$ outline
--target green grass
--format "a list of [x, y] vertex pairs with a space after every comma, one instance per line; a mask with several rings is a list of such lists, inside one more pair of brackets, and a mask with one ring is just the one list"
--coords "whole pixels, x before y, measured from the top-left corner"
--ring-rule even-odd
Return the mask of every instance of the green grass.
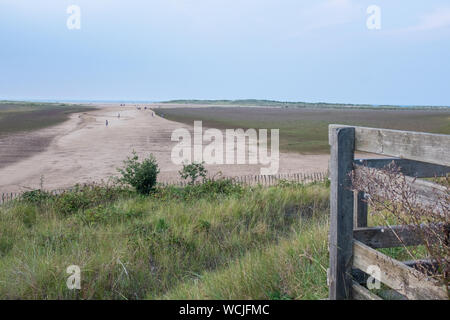
[[155, 109], [158, 115], [163, 115], [168, 119], [192, 125], [195, 120], [203, 120], [203, 126], [222, 129], [231, 128], [280, 129], [280, 150], [308, 154], [329, 153], [328, 134], [328, 125], [333, 123], [415, 131], [450, 134], [450, 109], [430, 109], [426, 110], [399, 108], [395, 109], [339, 108], [287, 108], [229, 107], [200, 107], [191, 106], [184, 108], [165, 108]]
[[298, 227], [289, 237], [281, 239], [278, 243], [262, 249], [252, 250], [240, 258], [236, 259], [223, 268], [198, 275], [197, 279], [185, 281], [160, 298], [166, 299], [194, 299], [198, 300], [209, 299], [227, 300], [232, 299], [252, 299], [275, 300], [306, 299], [310, 300], [327, 298], [328, 294], [326, 270], [328, 263], [327, 238], [327, 223], [319, 219], [314, 222], [310, 221]]
[[[322, 183], [308, 184], [285, 183], [272, 187], [243, 187], [226, 180], [184, 187], [158, 187], [153, 194], [144, 197], [124, 187], [96, 185], [77, 187], [72, 191], [56, 196], [39, 191], [28, 192], [19, 200], [0, 206], [0, 299], [322, 299], [328, 296], [326, 273], [328, 266], [328, 245], [329, 187]], [[67, 277], [66, 268], [77, 264], [81, 269], [81, 290], [69, 290], [66, 285]], [[382, 249], [385, 254], [401, 260], [412, 260], [403, 248]], [[416, 258], [427, 256], [423, 247], [409, 248]], [[386, 221], [378, 216], [370, 216], [370, 225], [385, 225]], [[395, 225], [395, 217], [388, 222]]]
[[[323, 185], [243, 188], [224, 183], [219, 186], [192, 186], [184, 188], [161, 188], [153, 195], [144, 197], [126, 190], [112, 188], [98, 196], [100, 189], [82, 189], [56, 197], [38, 193], [28, 194], [25, 200], [10, 203], [0, 207], [0, 299], [155, 299], [181, 297], [272, 299], [299, 298], [325, 298], [327, 293], [325, 268], [327, 259], [326, 238], [329, 189]], [[82, 272], [82, 290], [71, 291], [66, 288], [66, 268], [71, 265], [80, 265]], [[191, 285], [199, 288], [195, 291], [190, 289]]]
[[94, 108], [80, 105], [76, 105], [49, 103], [16, 102], [10, 102], [4, 101], [0, 103], [0, 136], [13, 133], [40, 129], [61, 123], [69, 118], [70, 114], [80, 112], [94, 110]]

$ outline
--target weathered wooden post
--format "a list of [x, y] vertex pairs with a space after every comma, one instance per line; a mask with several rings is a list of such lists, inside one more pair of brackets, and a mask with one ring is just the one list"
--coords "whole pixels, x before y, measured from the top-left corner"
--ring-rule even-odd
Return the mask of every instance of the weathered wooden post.
[[341, 127], [330, 125], [329, 130], [329, 142], [331, 146], [330, 169], [331, 169], [330, 220], [329, 247], [330, 261], [328, 278], [329, 284], [329, 300], [344, 299], [352, 299], [351, 291], [352, 281], [351, 275], [352, 263], [354, 200], [354, 194], [351, 187], [351, 173], [353, 169], [355, 138], [355, 129], [351, 127]]

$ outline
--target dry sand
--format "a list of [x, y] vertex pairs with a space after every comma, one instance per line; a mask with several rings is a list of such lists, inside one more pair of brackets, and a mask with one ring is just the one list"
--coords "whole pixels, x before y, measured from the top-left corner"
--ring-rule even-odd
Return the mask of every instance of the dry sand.
[[[75, 184], [104, 180], [117, 175], [117, 168], [122, 166], [122, 161], [134, 150], [142, 157], [152, 153], [156, 158], [161, 170], [159, 181], [177, 181], [180, 167], [171, 162], [171, 149], [177, 143], [170, 140], [173, 130], [182, 127], [192, 131], [191, 127], [152, 115], [152, 109], [138, 110], [133, 105], [122, 106], [110, 104], [111, 105], [98, 105], [99, 110], [82, 113], [72, 114], [69, 120], [59, 125], [34, 132], [10, 136], [0, 141], [0, 163], [0, 192], [16, 192], [39, 188], [42, 176], [44, 188], [50, 190], [69, 187]], [[305, 155], [290, 153], [280, 153], [280, 173], [292, 173], [323, 172], [327, 170], [329, 155]], [[210, 175], [221, 171], [224, 176], [256, 175], [260, 173], [260, 165], [207, 165]], [[104, 125], [107, 119], [110, 125]]]

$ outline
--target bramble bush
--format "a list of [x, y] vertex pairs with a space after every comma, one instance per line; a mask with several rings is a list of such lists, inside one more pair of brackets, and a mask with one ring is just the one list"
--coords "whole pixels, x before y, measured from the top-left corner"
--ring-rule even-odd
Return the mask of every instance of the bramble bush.
[[21, 199], [27, 202], [35, 204], [40, 204], [51, 199], [52, 198], [52, 194], [46, 191], [39, 189], [37, 190], [33, 190], [25, 192], [21, 195]]
[[79, 210], [83, 210], [103, 204], [114, 201], [132, 194], [131, 191], [120, 187], [116, 185], [109, 185], [90, 183], [92, 184], [78, 185], [78, 184], [71, 190], [55, 196], [53, 198], [53, 207], [59, 212], [63, 214], [69, 214], [77, 212]]
[[197, 201], [200, 199], [209, 199], [213, 200], [222, 197], [228, 197], [233, 195], [238, 197], [244, 195], [245, 188], [229, 179], [222, 179], [216, 180], [210, 179], [206, 179], [200, 184], [190, 184], [184, 187], [170, 186], [161, 187], [157, 188], [155, 193], [152, 194], [152, 197], [161, 201], [170, 201], [179, 200], [183, 202], [188, 202]]

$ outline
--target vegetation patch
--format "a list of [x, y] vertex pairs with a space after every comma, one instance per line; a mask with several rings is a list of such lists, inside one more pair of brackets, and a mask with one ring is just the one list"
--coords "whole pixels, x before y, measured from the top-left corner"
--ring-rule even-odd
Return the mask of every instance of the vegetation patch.
[[0, 102], [0, 136], [13, 133], [36, 130], [44, 128], [61, 123], [68, 119], [71, 113], [84, 112], [95, 110], [95, 108], [69, 104], [45, 103], [19, 102]]
[[171, 120], [193, 125], [194, 121], [203, 121], [203, 127], [226, 129], [249, 128], [260, 129], [280, 129], [280, 150], [290, 152], [297, 152], [307, 154], [329, 153], [328, 136], [328, 125], [334, 123], [371, 127], [437, 133], [450, 134], [450, 108], [430, 109], [423, 110], [414, 108], [350, 108], [325, 106], [313, 108], [297, 107], [282, 108], [264, 107], [206, 107], [188, 106], [184, 108], [155, 108], [157, 114]]
[[[297, 298], [324, 298], [326, 294], [326, 274], [322, 267], [327, 262], [326, 241], [328, 203], [328, 187], [322, 184], [306, 185], [295, 184], [269, 188], [237, 186], [227, 179], [179, 188], [158, 186], [150, 195], [142, 195], [133, 190], [101, 186], [80, 187], [59, 196], [44, 195], [37, 192], [0, 207], [0, 297], [4, 299], [117, 299], [170, 298], [175, 296], [194, 297], [270, 298], [274, 299]], [[81, 290], [69, 290], [66, 285], [67, 276], [66, 267], [77, 264], [81, 269]], [[234, 281], [245, 274], [250, 266], [254, 267], [252, 285], [250, 277], [244, 282]], [[306, 294], [301, 283], [302, 277], [310, 278], [307, 283], [315, 283]], [[190, 287], [201, 282], [201, 292], [193, 291], [189, 295]], [[309, 257], [302, 261], [299, 253]], [[303, 217], [303, 212], [309, 212], [308, 217]], [[217, 291], [211, 285], [215, 280]]]

